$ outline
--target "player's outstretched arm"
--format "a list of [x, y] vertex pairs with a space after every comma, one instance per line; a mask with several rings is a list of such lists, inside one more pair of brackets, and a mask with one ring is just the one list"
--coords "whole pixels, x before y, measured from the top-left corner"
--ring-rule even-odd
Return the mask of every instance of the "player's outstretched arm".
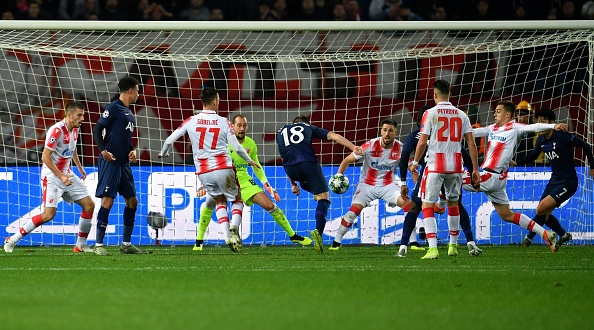
[[520, 128], [520, 130], [524, 133], [531, 133], [540, 132], [552, 129], [564, 131], [567, 131], [568, 127], [567, 125], [562, 123], [558, 124], [552, 124], [536, 123], [534, 124], [526, 125]]
[[356, 146], [351, 142], [338, 133], [333, 132], [329, 132], [327, 136], [327, 139], [338, 143], [354, 152], [354, 153], [358, 155], [362, 155], [362, 151], [361, 147], [357, 146]]
[[356, 162], [357, 160], [353, 152], [346, 157], [343, 160], [339, 166], [337, 173], [341, 174], [345, 174], [344, 173], [350, 164]]
[[160, 152], [158, 154], [158, 158], [167, 157], [169, 156], [169, 152], [173, 145], [175, 141], [177, 141], [180, 137], [184, 135], [186, 131], [184, 127], [184, 129], [182, 129], [183, 125], [182, 126], [174, 131], [165, 141]]
[[228, 141], [231, 146], [236, 153], [241, 157], [250, 165], [255, 169], [261, 169], [261, 166], [253, 160], [250, 157], [247, 152], [239, 142], [234, 134], [229, 134], [227, 138]]

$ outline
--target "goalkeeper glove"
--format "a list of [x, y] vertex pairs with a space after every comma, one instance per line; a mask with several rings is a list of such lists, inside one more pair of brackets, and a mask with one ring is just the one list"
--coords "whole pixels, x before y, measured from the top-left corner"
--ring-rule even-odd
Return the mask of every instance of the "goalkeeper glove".
[[267, 182], [264, 185], [265, 189], [270, 195], [274, 197], [274, 199], [278, 202], [280, 202], [280, 197], [276, 190]]

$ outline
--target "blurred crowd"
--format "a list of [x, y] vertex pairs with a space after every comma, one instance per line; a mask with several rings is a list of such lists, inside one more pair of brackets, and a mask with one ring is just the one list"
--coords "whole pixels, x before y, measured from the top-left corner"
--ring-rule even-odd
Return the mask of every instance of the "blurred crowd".
[[316, 21], [336, 21], [383, 20], [390, 21], [425, 20], [443, 21], [450, 20], [532, 20], [544, 19], [559, 20], [594, 19], [594, 2], [583, 0], [3, 0], [0, 6], [3, 19], [36, 20], [129, 20], [152, 21], [169, 20], [190, 21], [225, 20], [235, 21], [240, 20], [250, 21], [265, 20]]

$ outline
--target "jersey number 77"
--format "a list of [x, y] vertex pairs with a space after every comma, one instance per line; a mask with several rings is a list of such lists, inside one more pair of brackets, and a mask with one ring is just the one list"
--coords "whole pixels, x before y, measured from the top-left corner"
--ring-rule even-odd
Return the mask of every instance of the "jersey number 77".
[[212, 127], [207, 129], [206, 127], [196, 127], [196, 132], [200, 133], [199, 144], [199, 149], [204, 149], [204, 142], [207, 131], [213, 133], [214, 135], [212, 140], [211, 149], [216, 149], [218, 139], [220, 131], [220, 127]]

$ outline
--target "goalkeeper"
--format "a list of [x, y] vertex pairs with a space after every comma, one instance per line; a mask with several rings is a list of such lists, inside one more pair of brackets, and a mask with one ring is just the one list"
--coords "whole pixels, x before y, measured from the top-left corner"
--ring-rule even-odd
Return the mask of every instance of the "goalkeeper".
[[[291, 241], [305, 246], [311, 244], [312, 240], [307, 237], [303, 237], [295, 233], [282, 210], [273, 202], [247, 172], [248, 165], [246, 161], [235, 153], [230, 145], [229, 148], [234, 166], [235, 166], [240, 187], [241, 198], [248, 207], [256, 203], [269, 212], [275, 222], [281, 226], [289, 236]], [[250, 158], [259, 165], [257, 147], [253, 139], [246, 136], [248, 125], [247, 118], [242, 115], [237, 115], [233, 118], [232, 123], [237, 139], [249, 154]], [[203, 203], [201, 208], [194, 251], [201, 251], [203, 247], [204, 235], [212, 216], [216, 202], [207, 194], [207, 200]], [[280, 202], [280, 196], [276, 191], [269, 183], [261, 166], [253, 171], [266, 190], [278, 202]], [[232, 235], [240, 235], [239, 230], [239, 221], [236, 222], [234, 218], [230, 227]], [[203, 195], [203, 188], [200, 188], [198, 192], [199, 196]]]

